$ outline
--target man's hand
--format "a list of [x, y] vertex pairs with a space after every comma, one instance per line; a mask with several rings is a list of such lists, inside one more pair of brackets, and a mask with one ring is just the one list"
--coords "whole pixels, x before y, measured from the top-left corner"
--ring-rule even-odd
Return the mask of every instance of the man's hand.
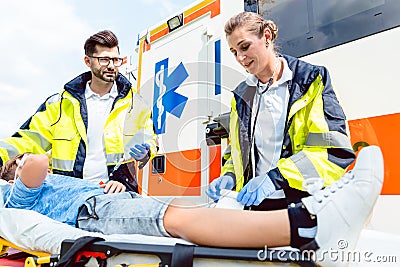
[[117, 181], [111, 180], [110, 180], [106, 183], [102, 183], [100, 184], [100, 188], [104, 188], [104, 193], [109, 194], [125, 192], [126, 190], [126, 186], [121, 183]]
[[237, 197], [237, 201], [241, 202], [244, 206], [258, 205], [266, 198], [272, 195], [276, 190], [276, 188], [267, 174], [261, 175], [252, 179], [242, 188]]
[[144, 159], [148, 154], [150, 150], [150, 145], [146, 143], [142, 143], [144, 144], [136, 144], [134, 147], [130, 148], [130, 152], [129, 153], [135, 160], [140, 161]]

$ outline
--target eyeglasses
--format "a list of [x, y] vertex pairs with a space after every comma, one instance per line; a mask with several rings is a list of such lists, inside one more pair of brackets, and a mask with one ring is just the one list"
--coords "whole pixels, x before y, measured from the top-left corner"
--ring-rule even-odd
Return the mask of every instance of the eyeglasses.
[[104, 57], [88, 56], [88, 57], [92, 58], [96, 58], [98, 61], [100, 66], [108, 66], [111, 60], [112, 60], [113, 64], [115, 67], [119, 67], [121, 66], [123, 62], [123, 58], [114, 58]]

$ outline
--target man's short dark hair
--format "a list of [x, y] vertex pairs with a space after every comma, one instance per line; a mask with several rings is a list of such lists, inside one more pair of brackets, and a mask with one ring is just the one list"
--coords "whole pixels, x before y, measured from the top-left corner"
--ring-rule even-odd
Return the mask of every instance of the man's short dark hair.
[[96, 47], [96, 45], [104, 46], [110, 48], [118, 47], [117, 48], [119, 53], [118, 40], [114, 33], [108, 30], [104, 30], [97, 33], [89, 37], [86, 41], [84, 45], [85, 55], [91, 56], [95, 53], [97, 52]]

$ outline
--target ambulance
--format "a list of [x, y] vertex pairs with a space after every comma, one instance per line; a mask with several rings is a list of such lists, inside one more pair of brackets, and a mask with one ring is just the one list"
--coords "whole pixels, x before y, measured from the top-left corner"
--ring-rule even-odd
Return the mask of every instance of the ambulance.
[[400, 86], [396, 79], [400, 57], [400, 0], [338, 0], [332, 1], [310, 0], [201, 0], [194, 3], [140, 33], [137, 48], [138, 57], [136, 79], [137, 90], [152, 108], [154, 128], [159, 138], [160, 149], [157, 156], [138, 175], [140, 191], [143, 195], [160, 197], [175, 196], [191, 199], [206, 206], [210, 201], [205, 193], [208, 184], [219, 175], [222, 163], [222, 155], [227, 146], [226, 129], [230, 109], [231, 91], [246, 77], [246, 73], [229, 50], [223, 29], [225, 22], [232, 16], [242, 11], [252, 11], [274, 21], [279, 27], [277, 44], [281, 53], [298, 57], [313, 64], [326, 66], [330, 73], [335, 91], [347, 117], [351, 143], [355, 152], [368, 145], [377, 145], [382, 149], [385, 165], [384, 184], [369, 226], [384, 232], [400, 234], [400, 213], [397, 209], [400, 205], [400, 162], [399, 158], [400, 116]]

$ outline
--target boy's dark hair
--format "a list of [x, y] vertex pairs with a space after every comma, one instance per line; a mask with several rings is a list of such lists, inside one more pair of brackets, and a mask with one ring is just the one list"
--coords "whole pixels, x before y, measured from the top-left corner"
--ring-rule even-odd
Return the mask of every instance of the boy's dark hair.
[[86, 41], [84, 45], [85, 55], [90, 56], [97, 52], [96, 47], [96, 45], [104, 46], [110, 48], [118, 47], [118, 53], [119, 51], [118, 40], [114, 33], [108, 30], [104, 30], [97, 33], [89, 37]]
[[6, 181], [14, 180], [16, 168], [17, 168], [17, 162], [16, 164], [17, 159], [22, 159], [23, 156], [29, 153], [22, 153], [24, 154], [19, 154], [16, 156], [7, 161], [1, 168], [0, 175], [0, 179], [2, 179]]

